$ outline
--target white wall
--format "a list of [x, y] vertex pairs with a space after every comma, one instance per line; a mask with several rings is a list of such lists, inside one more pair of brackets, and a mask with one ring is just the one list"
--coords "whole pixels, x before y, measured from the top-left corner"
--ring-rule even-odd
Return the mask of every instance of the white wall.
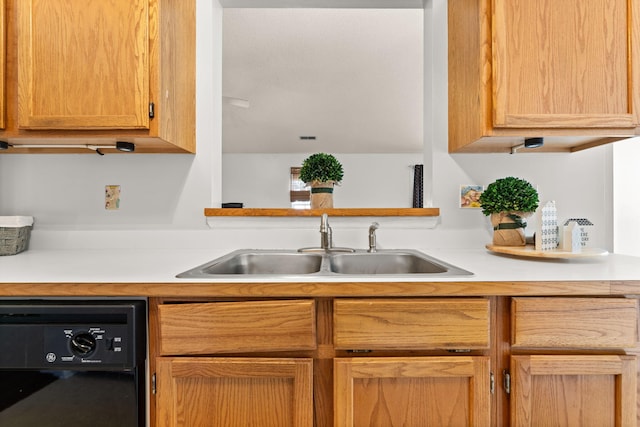
[[640, 155], [640, 138], [635, 138], [614, 144], [613, 151], [614, 212], [613, 231], [615, 252], [629, 255], [640, 256], [640, 169], [639, 165]]
[[[37, 227], [62, 227], [81, 229], [108, 227], [122, 230], [150, 227], [157, 229], [184, 228], [205, 229], [202, 208], [219, 205], [222, 199], [220, 79], [220, 36], [221, 10], [216, 0], [197, 0], [198, 15], [197, 70], [197, 155], [62, 155], [0, 155], [0, 215], [35, 215]], [[447, 74], [446, 0], [434, 0], [427, 3], [425, 32], [432, 37], [433, 68], [426, 67], [425, 93], [433, 93], [433, 108], [426, 110], [425, 128], [426, 142], [432, 146], [432, 163], [426, 155], [425, 175], [433, 177], [432, 193], [433, 205], [441, 209], [441, 225], [433, 233], [454, 231], [460, 234], [475, 232], [486, 228], [486, 220], [478, 210], [462, 210], [458, 208], [458, 189], [461, 184], [488, 184], [497, 178], [512, 175], [524, 178], [538, 186], [542, 200], [556, 200], [560, 217], [583, 216], [592, 220], [598, 228], [593, 243], [612, 250], [612, 148], [608, 146], [572, 154], [508, 154], [448, 155], [447, 150]], [[122, 186], [122, 202], [120, 211], [105, 211], [103, 203], [104, 185], [118, 184]], [[422, 242], [429, 239], [429, 233], [418, 236]]]
[[[0, 204], [2, 215], [31, 215], [35, 217], [37, 226], [72, 225], [78, 227], [94, 225], [152, 225], [194, 222], [196, 212], [184, 212], [184, 207], [209, 198], [210, 176], [208, 165], [190, 155], [167, 156], [161, 155], [111, 155], [83, 154], [79, 155], [4, 155], [0, 157]], [[121, 185], [121, 209], [116, 211], [107, 211], [104, 207], [104, 197], [105, 185]], [[205, 178], [194, 183], [194, 175], [200, 175]]]

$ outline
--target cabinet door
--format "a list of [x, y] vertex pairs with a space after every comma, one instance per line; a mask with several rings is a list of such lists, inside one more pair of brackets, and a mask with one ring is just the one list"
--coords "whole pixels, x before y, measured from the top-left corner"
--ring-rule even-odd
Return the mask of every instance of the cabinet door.
[[6, 71], [5, 28], [5, 0], [0, 0], [0, 129], [5, 129], [5, 116], [6, 112], [5, 101], [5, 87]]
[[156, 385], [157, 427], [191, 427], [196, 426], [219, 427], [241, 427], [250, 426], [273, 427], [301, 427], [313, 425], [312, 359], [210, 358], [158, 358]]
[[348, 358], [339, 358], [334, 361], [334, 396], [335, 426], [345, 427], [362, 426], [435, 426], [490, 426], [490, 378], [488, 357], [453, 357]]
[[511, 369], [511, 423], [512, 427], [529, 426], [579, 426], [583, 427], [636, 426], [636, 356], [595, 356], [539, 355], [541, 356], [512, 356]]
[[97, 1], [57, 0], [19, 0], [17, 4], [18, 34], [18, 127], [29, 129], [82, 129], [147, 128], [149, 123], [149, 0], [119, 0]]
[[631, 43], [637, 43], [637, 12], [632, 10], [632, 1], [626, 0], [543, 0], [494, 0], [492, 35], [493, 41], [494, 127], [534, 128], [599, 128], [634, 127], [638, 124], [637, 107], [632, 105], [638, 86], [636, 64], [632, 64]]

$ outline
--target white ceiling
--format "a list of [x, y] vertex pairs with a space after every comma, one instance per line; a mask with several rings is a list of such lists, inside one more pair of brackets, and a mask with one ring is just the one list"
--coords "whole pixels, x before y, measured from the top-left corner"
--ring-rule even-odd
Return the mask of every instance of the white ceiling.
[[[422, 152], [423, 70], [423, 9], [224, 9], [223, 28], [223, 96], [249, 100], [249, 109], [223, 103], [223, 152], [270, 152], [304, 153], [321, 151], [337, 153], [369, 152], [374, 153]], [[300, 141], [299, 136], [317, 136], [317, 141]]]

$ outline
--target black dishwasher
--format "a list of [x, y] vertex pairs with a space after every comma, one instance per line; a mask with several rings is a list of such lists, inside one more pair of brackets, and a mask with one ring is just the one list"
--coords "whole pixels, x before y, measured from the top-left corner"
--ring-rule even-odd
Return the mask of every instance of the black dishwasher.
[[140, 300], [0, 300], [0, 426], [23, 427], [43, 426], [48, 427], [68, 426], [85, 427], [144, 427], [146, 423], [145, 361], [146, 357], [146, 301]]

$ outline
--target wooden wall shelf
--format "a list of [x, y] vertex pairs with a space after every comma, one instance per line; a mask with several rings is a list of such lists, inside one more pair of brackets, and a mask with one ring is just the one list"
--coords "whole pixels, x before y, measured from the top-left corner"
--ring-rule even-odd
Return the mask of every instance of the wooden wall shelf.
[[329, 216], [356, 217], [374, 216], [425, 217], [435, 217], [440, 215], [440, 208], [346, 208], [324, 209], [312, 209], [300, 210], [301, 209], [272, 208], [204, 208], [204, 215], [208, 217], [220, 216], [265, 217], [317, 217], [326, 212]]

